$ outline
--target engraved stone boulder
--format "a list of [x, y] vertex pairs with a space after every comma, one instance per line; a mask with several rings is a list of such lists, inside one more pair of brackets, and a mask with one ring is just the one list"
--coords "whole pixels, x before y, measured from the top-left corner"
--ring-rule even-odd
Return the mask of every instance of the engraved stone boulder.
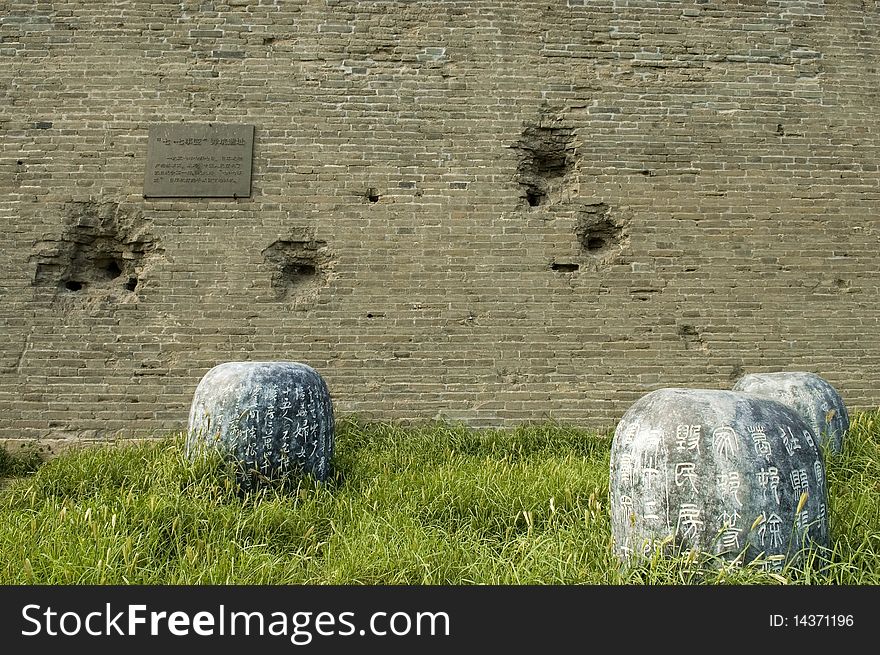
[[216, 449], [236, 464], [238, 482], [242, 490], [254, 489], [261, 481], [270, 481], [310, 474], [319, 481], [327, 477], [335, 443], [333, 406], [326, 383], [312, 367], [296, 362], [227, 362], [208, 370], [197, 386], [191, 406], [186, 443], [187, 456], [194, 458], [210, 449]]
[[810, 372], [779, 372], [743, 375], [734, 385], [733, 390], [757, 395], [773, 399], [790, 406], [801, 415], [818, 437], [820, 443], [834, 453], [841, 452], [844, 435], [850, 427], [849, 415], [841, 397], [831, 384], [818, 375]]
[[616, 556], [625, 562], [634, 562], [658, 548], [669, 554], [698, 551], [741, 564], [757, 560], [754, 564], [777, 570], [811, 543], [820, 548], [828, 546], [828, 504], [824, 462], [814, 433], [796, 411], [777, 401], [732, 391], [670, 388], [651, 392], [634, 403], [618, 423], [612, 443], [610, 473], [612, 535]]

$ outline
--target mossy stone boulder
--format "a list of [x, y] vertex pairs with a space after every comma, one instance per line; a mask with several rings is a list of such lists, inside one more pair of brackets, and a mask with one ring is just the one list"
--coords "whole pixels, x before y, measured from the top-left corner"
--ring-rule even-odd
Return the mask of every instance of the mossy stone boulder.
[[191, 459], [213, 448], [236, 464], [238, 481], [243, 490], [255, 488], [259, 483], [311, 474], [316, 480], [324, 480], [328, 476], [335, 443], [335, 429], [332, 403], [327, 384], [314, 368], [297, 362], [279, 361], [275, 362], [227, 362], [210, 369], [198, 383], [191, 406], [185, 450]]
[[812, 372], [793, 371], [793, 372], [757, 373], [744, 375], [735, 383], [733, 390], [758, 395], [776, 400], [790, 406], [802, 416], [818, 437], [820, 443], [833, 453], [841, 453], [844, 436], [851, 425], [847, 409], [839, 393], [827, 380]]
[[623, 561], [635, 561], [661, 547], [664, 553], [675, 554], [696, 550], [743, 564], [758, 559], [760, 564], [776, 570], [809, 546], [828, 547], [828, 503], [824, 461], [815, 435], [796, 411], [778, 401], [732, 391], [670, 388], [651, 392], [634, 403], [620, 420], [613, 438], [610, 465], [611, 516], [614, 551]]

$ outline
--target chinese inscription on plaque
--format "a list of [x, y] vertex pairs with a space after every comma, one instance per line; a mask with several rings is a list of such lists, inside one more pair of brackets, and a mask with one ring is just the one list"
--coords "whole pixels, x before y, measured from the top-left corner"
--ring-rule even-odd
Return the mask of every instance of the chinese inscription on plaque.
[[254, 126], [239, 124], [197, 124], [171, 123], [150, 125], [144, 185], [144, 197], [249, 197], [251, 192], [251, 173]]

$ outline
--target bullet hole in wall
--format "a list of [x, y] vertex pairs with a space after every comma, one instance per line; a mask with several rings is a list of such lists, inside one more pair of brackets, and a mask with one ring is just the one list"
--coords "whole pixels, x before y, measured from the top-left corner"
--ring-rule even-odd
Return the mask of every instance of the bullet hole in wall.
[[626, 223], [615, 218], [612, 214], [609, 206], [604, 203], [594, 203], [582, 206], [578, 216], [575, 230], [577, 238], [583, 252], [595, 257], [603, 258], [609, 254], [620, 250], [626, 241]]
[[102, 301], [129, 302], [137, 300], [136, 291], [143, 276], [150, 267], [152, 260], [162, 252], [155, 238], [146, 233], [147, 223], [137, 210], [128, 210], [113, 202], [84, 201], [67, 203], [63, 206], [62, 231], [58, 237], [37, 242], [29, 261], [37, 263], [32, 284], [36, 288], [52, 290], [58, 300], [75, 297], [87, 303]]
[[521, 153], [516, 176], [522, 191], [522, 195], [529, 207], [538, 207], [549, 203], [557, 195], [561, 195], [568, 175], [574, 170], [574, 140], [575, 134], [573, 129], [559, 126], [547, 126], [538, 124], [526, 126], [519, 141], [512, 146]]
[[327, 285], [334, 262], [325, 241], [315, 239], [312, 229], [298, 231], [289, 238], [277, 240], [261, 252], [271, 272], [270, 286], [273, 292], [273, 301], [307, 301], [314, 298], [319, 290]]

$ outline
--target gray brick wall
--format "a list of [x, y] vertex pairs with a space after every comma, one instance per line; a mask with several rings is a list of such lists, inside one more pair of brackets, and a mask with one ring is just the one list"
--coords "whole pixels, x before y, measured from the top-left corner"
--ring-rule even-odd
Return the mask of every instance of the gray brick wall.
[[[0, 439], [72, 440], [159, 435], [183, 429], [195, 386], [210, 366], [230, 360], [290, 359], [313, 365], [328, 381], [338, 413], [378, 419], [453, 419], [480, 426], [552, 419], [603, 429], [614, 425], [632, 401], [651, 390], [669, 386], [728, 388], [741, 373], [787, 369], [815, 371], [836, 386], [851, 409], [877, 407], [880, 358], [878, 286], [880, 7], [876, 1], [581, 0], [436, 2], [227, 0], [223, 1], [144, 2], [6, 0], [0, 3], [0, 326]], [[144, 199], [143, 184], [148, 126], [169, 121], [254, 124], [252, 195], [237, 199]]]

